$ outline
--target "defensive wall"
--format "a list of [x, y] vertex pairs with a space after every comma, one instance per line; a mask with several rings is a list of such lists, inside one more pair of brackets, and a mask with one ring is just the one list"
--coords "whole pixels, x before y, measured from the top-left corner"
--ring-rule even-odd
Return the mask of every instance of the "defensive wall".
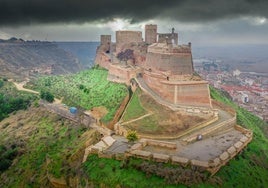
[[[223, 166], [227, 163], [244, 149], [251, 141], [253, 137], [253, 132], [244, 128], [240, 126], [236, 125], [235, 129], [239, 131], [243, 134], [240, 139], [232, 144], [227, 148], [220, 154], [214, 158], [206, 161], [196, 160], [198, 159], [193, 159], [172, 154], [166, 154], [158, 152], [152, 152], [143, 149], [147, 146], [151, 146], [161, 148], [167, 150], [173, 151], [177, 150], [177, 146], [176, 142], [165, 141], [148, 139], [141, 139], [136, 143], [128, 150], [124, 154], [118, 153], [113, 153], [105, 152], [105, 150], [109, 148], [114, 142], [113, 138], [107, 137], [103, 138], [100, 142], [96, 144], [89, 147], [86, 154], [93, 153], [98, 154], [99, 157], [106, 158], [114, 158], [118, 160], [123, 160], [130, 157], [134, 157], [157, 162], [168, 163], [185, 167], [189, 166], [196, 169], [201, 171], [205, 170], [209, 172], [213, 175]], [[83, 158], [86, 159], [86, 157]]]
[[98, 51], [95, 58], [95, 64], [97, 64], [102, 67], [108, 70], [109, 70], [111, 62], [111, 58], [110, 54], [106, 54], [108, 53]]
[[252, 139], [254, 134], [250, 131], [240, 126], [236, 125], [235, 129], [243, 133], [243, 135], [240, 140], [233, 144], [219, 155], [219, 156], [211, 160], [207, 161], [202, 161], [194, 159], [190, 159], [183, 157], [178, 156], [159, 153], [152, 152], [143, 150], [144, 147], [149, 146], [155, 146], [160, 148], [164, 148], [172, 150], [177, 150], [177, 144], [173, 142], [162, 141], [158, 140], [142, 139], [137, 143], [132, 146], [129, 152], [125, 154], [127, 158], [128, 157], [132, 156], [143, 159], [166, 163], [171, 162], [171, 163], [183, 166], [187, 166], [189, 165], [200, 169], [204, 169], [208, 171], [213, 175], [223, 166], [230, 160], [242, 151]]
[[39, 104], [43, 106], [49, 111], [57, 114], [74, 122], [77, 123], [83, 124], [84, 126], [89, 127], [91, 126], [91, 124], [96, 122], [96, 119], [89, 115], [89, 114], [77, 112], [77, 114], [74, 114], [70, 113], [68, 108], [63, 106], [62, 104], [51, 104], [46, 102], [40, 99]]
[[101, 45], [108, 45], [108, 47], [111, 43], [111, 35], [101, 35], [100, 37]]
[[130, 81], [132, 77], [133, 79], [136, 75], [135, 69], [133, 69], [130, 67], [122, 66], [118, 64], [110, 64], [108, 71], [109, 69], [109, 71], [107, 79], [110, 81], [120, 83], [124, 83], [128, 85], [130, 84]]
[[190, 106], [211, 107], [210, 98], [210, 94], [208, 86], [208, 83], [205, 81], [173, 81], [169, 80], [169, 78], [164, 75], [156, 74], [152, 72], [148, 71], [144, 71], [144, 73], [142, 77], [146, 84], [156, 93], [162, 98], [171, 103], [177, 105]]
[[166, 43], [168, 40], [168, 42], [173, 44], [178, 45], [178, 33], [174, 33], [174, 29], [172, 32], [173, 33], [159, 33], [158, 36], [158, 42], [161, 43]]
[[158, 71], [169, 71], [171, 74], [180, 75], [194, 74], [193, 68], [192, 59], [191, 48], [187, 46], [183, 47], [173, 47], [166, 44], [157, 43], [150, 45], [148, 48], [148, 52], [146, 58], [146, 69], [150, 69], [153, 71], [157, 70]]

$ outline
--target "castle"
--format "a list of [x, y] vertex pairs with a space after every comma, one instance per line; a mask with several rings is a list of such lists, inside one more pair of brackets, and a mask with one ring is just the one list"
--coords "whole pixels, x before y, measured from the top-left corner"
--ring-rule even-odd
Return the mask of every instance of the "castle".
[[[160, 105], [153, 108], [161, 108], [158, 112], [151, 109], [145, 109], [146, 114], [137, 118], [132, 117], [127, 122], [122, 118], [117, 120], [111, 127], [115, 134], [126, 137], [129, 130], [138, 130], [139, 141], [130, 148], [126, 147], [122, 149], [118, 149], [123, 143], [120, 146], [112, 144], [116, 141], [111, 137], [105, 138], [94, 146], [90, 146], [87, 151], [98, 153], [99, 156], [111, 158], [122, 155], [126, 157], [132, 156], [152, 161], [176, 164], [184, 166], [190, 165], [199, 169], [205, 169], [214, 174], [231, 159], [242, 151], [252, 139], [253, 135], [252, 131], [246, 129], [236, 124], [236, 112], [229, 107], [210, 98], [210, 92], [208, 82], [204, 80], [194, 72], [191, 44], [183, 45], [178, 45], [178, 35], [173, 28], [171, 33], [157, 33], [157, 25], [145, 25], [145, 41], [142, 37], [142, 32], [138, 31], [116, 31], [116, 42], [112, 44], [111, 35], [101, 35], [101, 43], [97, 50], [95, 63], [108, 70], [108, 75], [107, 79], [112, 82], [123, 83], [129, 86], [134, 90], [138, 85], [145, 95], [147, 95], [154, 99]], [[188, 124], [187, 122], [180, 127], [179, 121], [188, 117], [192, 120], [198, 117], [204, 118], [204, 120]], [[128, 95], [120, 107], [119, 111], [123, 118], [128, 103]], [[167, 133], [157, 132], [158, 127], [162, 130], [167, 128]], [[111, 144], [104, 144], [105, 139], [111, 140]], [[149, 133], [139, 127], [150, 129]], [[171, 118], [163, 121], [165, 115]], [[166, 106], [171, 110], [165, 113]], [[153, 122], [148, 128], [149, 122]], [[160, 117], [163, 112], [164, 116]]]
[[157, 33], [157, 25], [145, 25], [145, 41], [142, 37], [142, 32], [138, 31], [116, 31], [116, 42], [112, 44], [111, 35], [101, 35], [101, 43], [97, 50], [96, 63], [109, 70], [108, 80], [129, 85], [134, 78], [141, 84], [143, 84], [158, 96], [165, 101], [165, 103], [171, 106], [196, 106], [200, 107], [211, 108], [211, 103], [209, 91], [208, 82], [204, 81], [197, 75], [195, 75], [194, 71], [192, 58], [191, 43], [184, 45], [178, 45], [178, 33], [175, 33], [175, 29], [173, 27], [171, 33]]

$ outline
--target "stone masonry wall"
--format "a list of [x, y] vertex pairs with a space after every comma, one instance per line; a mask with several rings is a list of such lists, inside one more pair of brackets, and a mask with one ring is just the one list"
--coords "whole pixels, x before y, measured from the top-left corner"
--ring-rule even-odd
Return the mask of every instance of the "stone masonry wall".
[[192, 59], [191, 53], [179, 53], [169, 54], [151, 53], [149, 52], [146, 57], [146, 67], [152, 69], [150, 70], [169, 71], [173, 74], [180, 75], [189, 74], [193, 74]]
[[174, 104], [182, 105], [197, 106], [205, 107], [209, 107], [211, 106], [210, 101], [210, 96], [208, 88], [208, 84], [205, 82], [190, 82], [187, 84], [179, 83], [169, 84], [168, 81], [161, 78], [150, 75], [146, 73], [142, 76], [144, 80], [150, 88], [161, 97], [167, 101]]
[[161, 43], [166, 43], [166, 42], [168, 38], [168, 41], [173, 43], [177, 45], [178, 45], [178, 33], [166, 33], [162, 34], [158, 34], [158, 42]]
[[102, 67], [108, 70], [109, 70], [109, 68], [111, 63], [111, 59], [110, 59], [109, 55], [105, 54], [105, 52], [97, 52], [95, 60], [95, 64], [97, 64]]
[[134, 43], [138, 43], [143, 42], [142, 37], [142, 32], [138, 31], [116, 31], [116, 52], [120, 52], [122, 50], [121, 47], [125, 44]]
[[157, 41], [157, 25], [152, 25], [153, 24], [149, 25], [145, 25], [145, 42], [148, 44], [156, 43]]
[[136, 75], [135, 70], [134, 70], [130, 68], [123, 68], [119, 65], [115, 65], [111, 64], [109, 67], [109, 71], [107, 79], [110, 81], [120, 83], [124, 83], [128, 85], [130, 84], [130, 79], [135, 77]]

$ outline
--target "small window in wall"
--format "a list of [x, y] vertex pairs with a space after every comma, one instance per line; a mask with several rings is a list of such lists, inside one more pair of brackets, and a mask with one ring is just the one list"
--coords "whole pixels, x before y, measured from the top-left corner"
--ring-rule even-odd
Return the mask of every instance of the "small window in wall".
[[167, 77], [167, 81], [169, 81], [169, 77]]
[[152, 72], [152, 70], [153, 69], [149, 68], [149, 72]]

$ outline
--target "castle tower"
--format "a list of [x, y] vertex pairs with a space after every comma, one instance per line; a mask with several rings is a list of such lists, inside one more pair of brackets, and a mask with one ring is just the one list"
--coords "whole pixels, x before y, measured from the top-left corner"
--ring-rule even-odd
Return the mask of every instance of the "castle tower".
[[102, 35], [100, 36], [101, 38], [101, 45], [105, 45], [109, 46], [111, 43], [111, 35]]
[[145, 25], [145, 42], [148, 44], [156, 43], [157, 41], [157, 25], [149, 24], [151, 25]]

